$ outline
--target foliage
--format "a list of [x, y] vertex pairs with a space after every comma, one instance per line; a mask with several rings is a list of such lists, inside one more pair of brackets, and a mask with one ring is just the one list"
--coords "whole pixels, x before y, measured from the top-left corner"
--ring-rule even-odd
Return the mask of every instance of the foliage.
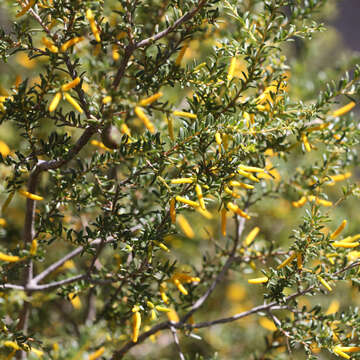
[[359, 129], [353, 111], [360, 92], [360, 59], [350, 55], [341, 64], [322, 69], [314, 60], [311, 42], [319, 42], [318, 33], [324, 30], [320, 11], [333, 4], [326, 0], [166, 0], [105, 1], [53, 0], [27, 0], [5, 3], [12, 24], [0, 32], [0, 52], [2, 63], [0, 108], [1, 252], [0, 354], [2, 358], [87, 359], [153, 358], [252, 359], [315, 358], [336, 355], [345, 358], [360, 358], [358, 300], [360, 255], [356, 221], [359, 215], [351, 211], [360, 193], [351, 171], [358, 162]]

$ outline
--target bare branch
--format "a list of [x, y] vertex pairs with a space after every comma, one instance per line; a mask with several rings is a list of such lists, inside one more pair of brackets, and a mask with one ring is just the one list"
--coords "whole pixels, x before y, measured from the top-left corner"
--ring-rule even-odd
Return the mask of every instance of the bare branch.
[[114, 89], [119, 85], [120, 81], [124, 74], [128, 63], [131, 56], [135, 49], [134, 45], [129, 44], [125, 49], [125, 51], [124, 55], [117, 72], [114, 79], [113, 86]]
[[179, 340], [178, 338], [176, 329], [172, 326], [170, 326], [170, 330], [172, 333], [174, 340], [176, 346], [178, 351], [180, 360], [185, 360], [185, 358], [181, 350]]
[[[82, 252], [84, 248], [83, 246], [80, 246], [64, 256], [64, 257], [52, 264], [39, 274], [37, 276], [33, 278], [33, 282], [37, 284], [38, 283], [47, 276], [49, 275], [64, 264], [67, 261], [73, 258]], [[101, 240], [99, 239], [95, 240], [90, 243], [91, 246], [99, 244]]]
[[24, 286], [12, 284], [0, 284], [0, 289], [8, 289], [21, 290], [25, 290]]
[[82, 279], [87, 278], [87, 274], [81, 274], [83, 275], [78, 275], [65, 279], [58, 281], [57, 281], [42, 285], [38, 285], [33, 283], [29, 283], [31, 284], [25, 289], [32, 291], [49, 290], [64, 285], [81, 280]]

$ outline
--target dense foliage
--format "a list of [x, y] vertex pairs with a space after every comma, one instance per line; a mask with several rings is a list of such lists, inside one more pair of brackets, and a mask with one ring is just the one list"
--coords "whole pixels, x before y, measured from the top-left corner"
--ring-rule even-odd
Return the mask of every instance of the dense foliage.
[[[359, 193], [353, 169], [358, 162], [359, 127], [353, 110], [360, 95], [360, 59], [347, 53], [344, 60], [337, 51], [341, 46], [322, 43], [322, 16], [335, 8], [333, 2], [325, 0], [82, 0], [11, 0], [2, 2], [10, 22], [0, 32], [0, 139], [0, 266], [1, 298], [0, 357], [7, 359], [111, 359], [132, 358], [229, 359], [360, 358], [359, 270], [360, 256], [359, 214], [354, 211]], [[326, 61], [326, 56], [338, 55], [337, 63]]]

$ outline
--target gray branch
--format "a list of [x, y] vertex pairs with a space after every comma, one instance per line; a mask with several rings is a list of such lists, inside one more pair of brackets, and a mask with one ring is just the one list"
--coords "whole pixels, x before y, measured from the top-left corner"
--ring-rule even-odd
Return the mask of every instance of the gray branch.
[[170, 326], [170, 330], [173, 336], [175, 345], [176, 345], [179, 355], [179, 359], [181, 360], [185, 360], [185, 358], [181, 350], [181, 349], [176, 329], [172, 326]]

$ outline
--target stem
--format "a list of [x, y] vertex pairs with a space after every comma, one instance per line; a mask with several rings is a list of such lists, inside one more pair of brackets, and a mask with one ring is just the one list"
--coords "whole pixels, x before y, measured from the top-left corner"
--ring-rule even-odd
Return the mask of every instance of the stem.
[[172, 326], [170, 326], [170, 330], [172, 333], [174, 340], [176, 346], [179, 354], [179, 359], [181, 360], [185, 360], [185, 358], [181, 350], [179, 340], [178, 338], [176, 329]]

